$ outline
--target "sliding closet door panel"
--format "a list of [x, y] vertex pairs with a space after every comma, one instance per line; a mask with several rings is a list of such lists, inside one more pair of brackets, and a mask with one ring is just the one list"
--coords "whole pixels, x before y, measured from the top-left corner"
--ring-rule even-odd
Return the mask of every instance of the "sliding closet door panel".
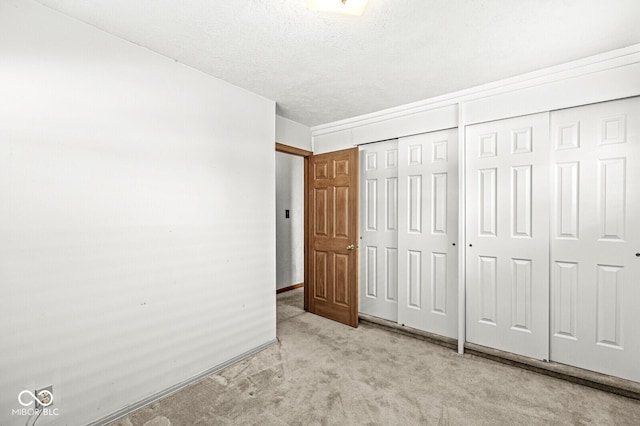
[[360, 312], [393, 321], [397, 321], [398, 275], [397, 255], [398, 215], [398, 143], [394, 140], [361, 146], [360, 154], [361, 174], [360, 183], [361, 223], [359, 291], [360, 297]]
[[399, 174], [398, 266], [399, 288], [398, 322], [407, 326], [450, 337], [457, 337], [457, 251], [454, 245], [457, 241], [458, 188], [457, 175], [457, 129], [400, 138], [399, 143]]
[[549, 289], [549, 113], [544, 113], [469, 126], [466, 130], [467, 206], [466, 222], [467, 236], [467, 341], [474, 343], [538, 359], [548, 359]]
[[552, 258], [551, 267], [551, 360], [633, 380], [640, 381], [640, 111], [640, 97], [557, 111], [551, 114], [551, 127], [553, 170], [553, 195], [551, 249]]

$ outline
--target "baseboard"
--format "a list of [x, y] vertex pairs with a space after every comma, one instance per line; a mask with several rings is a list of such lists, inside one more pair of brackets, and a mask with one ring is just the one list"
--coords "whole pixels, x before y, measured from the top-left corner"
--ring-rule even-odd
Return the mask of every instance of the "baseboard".
[[[563, 364], [538, 360], [466, 342], [465, 347], [465, 354], [477, 356], [563, 380], [615, 394], [638, 400], [640, 400], [640, 383], [629, 380], [590, 371], [580, 368]], [[401, 325], [391, 321], [360, 313], [359, 317], [362, 322], [400, 334], [419, 339], [435, 344], [457, 350], [457, 339], [450, 338], [426, 332]]]
[[397, 323], [366, 314], [359, 313], [358, 317], [363, 323], [367, 323], [375, 326], [384, 329], [400, 334], [415, 338], [452, 349], [457, 350], [457, 340], [452, 338], [447, 337], [427, 332], [398, 324]]
[[304, 286], [304, 283], [297, 283], [299, 284], [295, 284], [285, 287], [281, 288], [276, 290], [276, 294], [282, 293], [288, 291], [299, 288]]
[[240, 361], [265, 349], [276, 343], [278, 339], [274, 339], [222, 363], [197, 374], [181, 382], [154, 394], [137, 402], [123, 408], [87, 425], [90, 426], [102, 426], [125, 416], [134, 411], [160, 399], [176, 392], [183, 388], [196, 382], [227, 367]]
[[640, 383], [617, 377], [595, 372], [572, 366], [551, 361], [546, 361], [538, 360], [519, 355], [467, 342], [465, 344], [465, 354], [473, 355], [485, 358], [505, 364], [514, 366], [538, 373], [596, 389], [619, 395], [638, 400], [640, 400]]

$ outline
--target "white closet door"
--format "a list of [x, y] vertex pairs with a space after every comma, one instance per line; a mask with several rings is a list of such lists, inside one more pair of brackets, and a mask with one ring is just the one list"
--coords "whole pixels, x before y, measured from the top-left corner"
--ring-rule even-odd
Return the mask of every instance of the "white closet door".
[[640, 97], [552, 112], [551, 129], [554, 175], [554, 205], [552, 211], [552, 289], [551, 360], [633, 380], [640, 381]]
[[549, 353], [549, 113], [543, 113], [469, 126], [466, 130], [467, 193], [466, 197], [467, 261], [467, 341], [474, 343], [538, 359], [548, 359]]
[[457, 162], [457, 129], [400, 138], [399, 143], [399, 206], [398, 263], [399, 267], [398, 322], [411, 327], [450, 337], [457, 337], [457, 246], [458, 183]]
[[359, 247], [360, 258], [359, 291], [360, 312], [393, 321], [397, 321], [397, 268], [398, 184], [398, 157], [397, 140], [375, 143], [362, 146], [360, 154], [361, 173], [360, 186], [360, 215], [361, 239]]

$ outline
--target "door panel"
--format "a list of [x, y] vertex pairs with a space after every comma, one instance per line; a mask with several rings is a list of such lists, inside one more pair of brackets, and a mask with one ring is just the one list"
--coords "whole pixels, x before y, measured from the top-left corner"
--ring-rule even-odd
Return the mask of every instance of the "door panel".
[[311, 178], [309, 183], [311, 196], [311, 215], [312, 231], [310, 240], [310, 280], [311, 296], [309, 302], [309, 311], [355, 327], [358, 325], [357, 252], [358, 210], [357, 205], [358, 171], [358, 152], [356, 148], [318, 155], [311, 157]]
[[549, 113], [544, 113], [469, 126], [466, 130], [467, 204], [466, 224], [467, 234], [467, 341], [474, 343], [539, 359], [548, 359], [549, 294]]
[[398, 322], [411, 327], [454, 338], [457, 336], [457, 308], [458, 304], [457, 263], [457, 220], [458, 214], [457, 129], [400, 138], [398, 145], [399, 178], [398, 255]]
[[551, 360], [633, 380], [640, 381], [640, 334], [637, 329], [640, 322], [640, 286], [637, 281], [640, 274], [640, 241], [640, 130], [640, 98], [632, 98], [552, 112], [551, 118], [552, 162], [554, 169], [551, 247], [552, 260], [551, 289]]
[[398, 274], [397, 257], [398, 183], [397, 140], [363, 145], [360, 152], [361, 167], [360, 205], [362, 206], [360, 264], [360, 312], [392, 321], [397, 321], [397, 278]]

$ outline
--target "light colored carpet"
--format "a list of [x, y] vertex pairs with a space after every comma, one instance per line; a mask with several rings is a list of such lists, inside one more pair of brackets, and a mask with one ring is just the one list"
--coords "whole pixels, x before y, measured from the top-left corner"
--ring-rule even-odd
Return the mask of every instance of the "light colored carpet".
[[278, 324], [291, 318], [305, 313], [303, 308], [304, 302], [303, 300], [304, 294], [303, 288], [300, 288], [282, 293], [277, 295], [277, 301], [276, 316]]
[[302, 311], [302, 289], [278, 295], [278, 344], [155, 403], [149, 405], [114, 423], [119, 426], [248, 425], [552, 425], [640, 425], [640, 402], [469, 355], [461, 356], [449, 349], [366, 325], [354, 329]]

